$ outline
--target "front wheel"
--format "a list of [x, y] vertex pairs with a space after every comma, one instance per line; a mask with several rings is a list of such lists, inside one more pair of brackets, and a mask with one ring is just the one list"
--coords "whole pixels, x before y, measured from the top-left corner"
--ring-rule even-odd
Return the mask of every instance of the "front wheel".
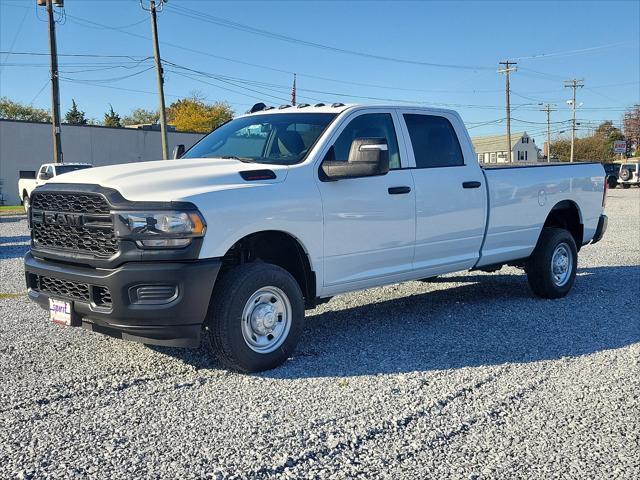
[[275, 265], [264, 263], [249, 263], [234, 268], [223, 275], [214, 289], [209, 317], [205, 325], [204, 344], [208, 351], [219, 359], [225, 367], [242, 372], [256, 372], [274, 368], [285, 362], [293, 352], [303, 331], [304, 321], [304, 300], [299, 285], [290, 273]]
[[25, 212], [26, 213], [28, 214], [30, 206], [30, 200], [28, 195], [24, 195], [23, 200], [23, 205]]
[[571, 289], [575, 281], [577, 266], [577, 250], [574, 238], [567, 230], [556, 228], [543, 228], [542, 232], [535, 249], [525, 265], [529, 285], [534, 294], [540, 297], [552, 299], [564, 297]]

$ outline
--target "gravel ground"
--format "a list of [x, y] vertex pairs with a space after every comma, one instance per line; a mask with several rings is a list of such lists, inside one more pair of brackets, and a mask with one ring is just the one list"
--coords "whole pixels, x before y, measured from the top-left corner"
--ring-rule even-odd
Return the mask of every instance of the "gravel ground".
[[602, 242], [581, 252], [576, 288], [564, 299], [552, 301], [531, 297], [522, 271], [508, 267], [494, 274], [470, 273], [448, 275], [430, 283], [411, 282], [338, 297], [309, 313], [307, 330], [295, 356], [283, 367], [263, 374], [248, 376], [226, 372], [204, 358], [200, 351], [149, 347], [50, 324], [45, 311], [25, 299], [21, 258], [27, 249], [27, 227], [23, 217], [0, 218], [1, 298], [0, 359], [0, 478], [84, 477], [107, 478], [217, 478], [238, 477], [343, 478], [357, 475], [369, 478], [640, 478], [640, 319], [638, 297], [640, 290], [640, 189], [612, 191], [608, 200], [609, 230]]

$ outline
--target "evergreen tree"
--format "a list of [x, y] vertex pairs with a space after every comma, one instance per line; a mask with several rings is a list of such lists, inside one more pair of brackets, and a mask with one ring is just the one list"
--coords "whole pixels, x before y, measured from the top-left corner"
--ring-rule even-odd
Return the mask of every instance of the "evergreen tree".
[[112, 105], [110, 103], [110, 109], [104, 115], [104, 126], [113, 127], [120, 127], [122, 126], [120, 117], [113, 109]]
[[76, 103], [74, 99], [72, 99], [72, 106], [65, 115], [65, 122], [69, 124], [78, 125], [87, 125], [87, 120], [85, 116], [85, 112], [79, 110]]

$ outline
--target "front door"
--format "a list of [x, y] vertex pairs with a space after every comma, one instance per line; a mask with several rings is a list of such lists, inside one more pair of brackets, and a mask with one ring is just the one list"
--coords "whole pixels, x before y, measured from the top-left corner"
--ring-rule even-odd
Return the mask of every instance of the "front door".
[[370, 286], [379, 283], [381, 278], [410, 272], [413, 255], [415, 228], [415, 201], [412, 175], [410, 171], [401, 169], [403, 160], [400, 152], [392, 113], [383, 109], [371, 109], [354, 113], [336, 133], [324, 158], [339, 161], [347, 161], [352, 141], [357, 138], [386, 138], [389, 150], [390, 170], [386, 175], [326, 182], [317, 180], [322, 199], [324, 220], [324, 268], [323, 293], [327, 295]]

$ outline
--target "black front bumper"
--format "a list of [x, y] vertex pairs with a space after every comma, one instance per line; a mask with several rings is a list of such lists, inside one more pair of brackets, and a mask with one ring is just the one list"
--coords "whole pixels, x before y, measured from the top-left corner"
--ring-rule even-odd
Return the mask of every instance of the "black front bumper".
[[602, 239], [607, 229], [608, 223], [608, 218], [606, 215], [602, 214], [599, 219], [595, 234], [591, 242], [592, 244], [596, 243]]
[[[73, 311], [84, 327], [94, 331], [125, 339], [156, 345], [195, 347], [199, 345], [202, 325], [205, 320], [213, 287], [221, 266], [220, 259], [195, 260], [180, 262], [136, 262], [126, 263], [114, 269], [106, 269], [78, 266], [43, 260], [35, 257], [30, 251], [25, 257], [25, 270], [29, 297], [48, 310], [50, 297], [72, 301]], [[176, 285], [176, 295], [161, 302], [140, 302], [132, 292], [139, 286], [159, 286]], [[52, 292], [36, 282], [43, 277], [53, 280], [53, 284], [71, 285], [76, 288]], [[97, 292], [110, 292], [110, 301], [104, 302], [97, 298]]]

